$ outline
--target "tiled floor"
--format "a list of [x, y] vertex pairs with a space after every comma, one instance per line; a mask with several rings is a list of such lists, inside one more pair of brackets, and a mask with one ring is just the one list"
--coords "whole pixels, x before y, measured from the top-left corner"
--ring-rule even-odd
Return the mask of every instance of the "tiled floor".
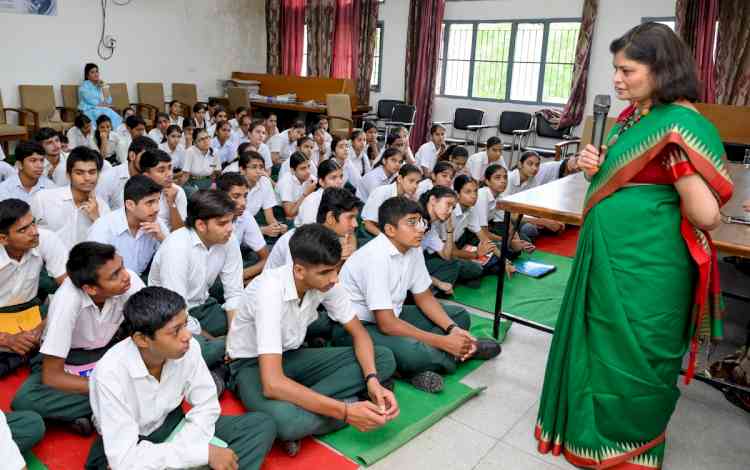
[[[510, 331], [501, 356], [489, 362], [467, 377], [464, 382], [473, 386], [488, 386], [487, 390], [407, 444], [370, 468], [374, 470], [398, 469], [419, 470], [528, 470], [573, 469], [563, 458], [537, 454], [532, 433], [551, 335], [514, 324]], [[683, 393], [669, 427], [664, 470], [745, 470], [750, 468], [750, 415], [729, 404], [721, 393], [702, 383], [694, 381], [688, 387], [680, 385]], [[736, 340], [742, 336], [747, 319], [748, 304], [732, 303], [729, 328], [735, 332], [723, 349], [732, 350]]]

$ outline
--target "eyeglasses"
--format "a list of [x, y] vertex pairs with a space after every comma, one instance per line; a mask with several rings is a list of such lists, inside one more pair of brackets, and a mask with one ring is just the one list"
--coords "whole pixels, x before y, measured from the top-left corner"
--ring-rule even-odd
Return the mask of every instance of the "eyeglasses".
[[412, 218], [407, 218], [405, 221], [408, 226], [417, 230], [425, 230], [427, 226], [427, 223], [424, 218], [420, 217], [416, 217]]

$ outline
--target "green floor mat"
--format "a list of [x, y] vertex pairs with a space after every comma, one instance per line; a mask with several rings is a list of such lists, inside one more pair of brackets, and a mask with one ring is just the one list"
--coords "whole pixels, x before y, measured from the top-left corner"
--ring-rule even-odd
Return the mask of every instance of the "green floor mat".
[[[562, 301], [565, 288], [571, 271], [572, 259], [540, 251], [536, 251], [530, 255], [524, 254], [521, 259], [531, 259], [556, 266], [556, 271], [538, 279], [518, 274], [513, 275], [510, 280], [506, 279], [502, 308], [504, 312], [554, 328]], [[482, 280], [480, 288], [471, 288], [461, 285], [455, 285], [453, 301], [491, 313], [494, 312], [497, 281], [497, 276], [486, 276]]]
[[[445, 386], [443, 391], [437, 394], [432, 394], [420, 391], [405, 382], [398, 380], [396, 385], [395, 392], [401, 411], [399, 417], [379, 430], [367, 433], [361, 432], [350, 426], [319, 439], [358, 463], [367, 466], [376, 462], [406, 443], [483, 390], [470, 387], [460, 382], [467, 375], [482, 365], [483, 361], [476, 360], [460, 365], [454, 374], [445, 376]], [[472, 322], [471, 333], [477, 337], [490, 337], [493, 321], [471, 314]], [[499, 341], [504, 339], [510, 326], [510, 322], [502, 322]]]
[[49, 470], [31, 451], [28, 451], [23, 454], [27, 466], [27, 470]]

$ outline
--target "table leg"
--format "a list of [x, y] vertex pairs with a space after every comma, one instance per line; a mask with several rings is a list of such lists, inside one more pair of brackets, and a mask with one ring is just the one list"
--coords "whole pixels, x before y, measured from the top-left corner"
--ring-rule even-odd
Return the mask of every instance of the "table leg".
[[506, 274], [505, 271], [505, 265], [507, 257], [507, 252], [509, 245], [511, 214], [509, 211], [505, 211], [502, 226], [502, 237], [499, 264], [499, 268], [497, 278], [497, 285], [493, 327], [493, 337], [498, 340], [499, 332], [500, 316], [502, 312], [502, 307], [503, 293]]

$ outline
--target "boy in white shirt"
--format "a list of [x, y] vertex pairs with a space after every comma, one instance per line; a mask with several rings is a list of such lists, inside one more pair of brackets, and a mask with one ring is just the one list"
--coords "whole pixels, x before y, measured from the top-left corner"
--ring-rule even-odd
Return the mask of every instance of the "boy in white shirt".
[[[179, 294], [160, 287], [148, 287], [133, 296], [125, 307], [123, 328], [128, 337], [105, 354], [91, 377], [91, 403], [100, 436], [91, 447], [85, 468], [89, 470], [114, 470], [178, 468], [246, 469], [258, 470], [276, 435], [273, 421], [266, 414], [254, 412], [238, 416], [220, 416], [220, 407], [211, 375], [200, 355], [200, 345], [192, 339], [187, 324], [186, 304]], [[186, 400], [193, 407], [185, 414], [180, 405]]]
[[130, 145], [137, 137], [149, 137], [146, 133], [146, 127], [145, 122], [142, 117], [135, 115], [126, 117], [125, 122], [127, 134], [122, 135], [119, 141], [117, 152], [117, 157], [121, 164], [127, 163], [128, 159]]
[[440, 157], [447, 149], [445, 142], [446, 130], [441, 124], [433, 124], [430, 129], [430, 136], [431, 140], [423, 144], [418, 150], [415, 155], [415, 160], [422, 171], [425, 177], [430, 177], [434, 167]]
[[35, 413], [31, 412], [12, 412], [7, 415], [0, 410], [0, 459], [2, 457], [3, 467], [8, 470], [26, 470], [26, 462], [21, 453], [28, 451], [42, 439], [45, 431], [44, 423], [41, 417]]
[[173, 163], [170, 156], [163, 150], [150, 149], [143, 152], [138, 161], [138, 166], [141, 173], [156, 182], [163, 189], [159, 200], [158, 218], [168, 229], [167, 234], [184, 226], [184, 221], [187, 215], [187, 197], [183, 188], [173, 182]]
[[140, 173], [140, 159], [144, 152], [150, 149], [157, 149], [158, 147], [148, 136], [138, 136], [128, 146], [125, 163], [120, 164], [104, 174], [102, 176], [96, 187], [96, 192], [98, 196], [105, 200], [111, 209], [117, 209], [123, 206], [124, 202], [123, 198], [123, 194], [125, 184], [128, 179], [133, 176]]
[[0, 201], [11, 198], [20, 199], [28, 203], [35, 194], [44, 189], [55, 187], [55, 184], [43, 174], [44, 170], [45, 152], [43, 147], [39, 143], [30, 141], [22, 141], [16, 146], [15, 153], [17, 172], [0, 184]]
[[157, 146], [162, 143], [165, 139], [167, 134], [165, 133], [170, 125], [170, 118], [168, 114], [161, 112], [156, 114], [156, 122], [155, 127], [148, 132], [148, 136], [152, 139]]
[[66, 173], [66, 166], [67, 154], [62, 151], [62, 145], [58, 132], [51, 128], [40, 128], [34, 135], [34, 140], [42, 145], [45, 151], [46, 159], [44, 165], [44, 174], [58, 186], [63, 186], [69, 183], [68, 177]]
[[117, 255], [113, 246], [92, 242], [83, 242], [72, 248], [66, 266], [68, 277], [57, 291], [50, 305], [40, 354], [32, 362], [32, 373], [17, 392], [12, 404], [12, 409], [34, 411], [44, 418], [57, 420], [68, 424], [73, 431], [88, 436], [93, 430], [91, 419], [91, 410], [88, 397], [89, 387], [88, 377], [99, 359], [109, 348], [122, 338], [117, 334], [122, 320], [122, 309], [125, 302], [131, 295], [145, 286], [138, 276], [125, 268], [121, 257]]
[[[394, 197], [387, 200], [380, 206], [378, 218], [381, 234], [355, 252], [344, 265], [341, 271], [341, 283], [349, 293], [354, 310], [367, 329], [375, 344], [389, 347], [396, 358], [398, 371], [405, 377], [410, 377], [413, 385], [423, 391], [436, 392], [443, 389], [443, 378], [437, 373], [453, 373], [458, 362], [473, 358], [489, 359], [500, 354], [500, 345], [491, 340], [478, 340], [469, 334], [470, 318], [466, 310], [461, 307], [440, 304], [434, 297], [430, 289], [432, 281], [427, 271], [421, 245], [427, 224], [422, 217], [423, 209], [420, 204], [404, 197]], [[333, 335], [335, 345], [351, 345], [352, 338], [336, 325]], [[410, 290], [416, 305], [403, 305]]]
[[233, 133], [239, 130], [243, 117], [248, 115], [248, 108], [245, 106], [240, 106], [235, 109], [233, 118], [229, 120], [229, 123]]
[[246, 211], [249, 215], [255, 217], [259, 224], [262, 232], [267, 241], [273, 241], [288, 231], [288, 225], [279, 222], [274, 214], [274, 209], [279, 203], [270, 178], [266, 176], [265, 160], [262, 155], [254, 151], [246, 151], [241, 154], [238, 163], [240, 171], [246, 178], [250, 187], [247, 198]]
[[271, 153], [271, 157], [275, 168], [280, 167], [281, 163], [290, 157], [292, 153], [296, 150], [296, 142], [305, 134], [305, 126], [304, 121], [296, 120], [290, 128], [269, 138], [268, 143]]
[[108, 205], [102, 198], [97, 197], [95, 190], [102, 166], [102, 161], [98, 152], [86, 147], [76, 147], [71, 153], [66, 162], [66, 168], [71, 185], [57, 188], [43, 190], [34, 195], [31, 202], [31, 208], [40, 228], [44, 228], [56, 232], [65, 245], [69, 249], [79, 242], [84, 240], [90, 226], [101, 216], [111, 211]]
[[287, 219], [294, 219], [299, 212], [299, 208], [306, 196], [315, 191], [316, 187], [315, 183], [310, 173], [310, 163], [306, 156], [300, 152], [294, 152], [289, 159], [290, 171], [282, 176], [279, 180], [276, 187], [277, 192]]
[[[329, 229], [317, 224], [308, 224], [296, 230], [290, 242], [293, 263], [264, 272], [246, 287], [247, 299], [231, 326], [227, 342], [232, 386], [247, 408], [269, 413], [276, 423], [279, 438], [286, 443], [286, 452], [294, 456], [299, 449], [299, 440], [307, 436], [325, 434], [349, 424], [362, 431], [377, 429], [398, 415], [398, 407], [394, 395], [380, 384], [391, 376], [395, 366], [392, 354], [386, 348], [374, 348], [371, 339], [352, 311], [347, 293], [337, 282], [341, 250], [337, 235]], [[318, 318], [318, 307], [322, 303], [331, 319], [342, 324], [345, 331], [351, 335], [354, 348], [302, 348], [308, 325]], [[366, 390], [368, 397], [363, 401], [357, 401], [356, 395]]]

